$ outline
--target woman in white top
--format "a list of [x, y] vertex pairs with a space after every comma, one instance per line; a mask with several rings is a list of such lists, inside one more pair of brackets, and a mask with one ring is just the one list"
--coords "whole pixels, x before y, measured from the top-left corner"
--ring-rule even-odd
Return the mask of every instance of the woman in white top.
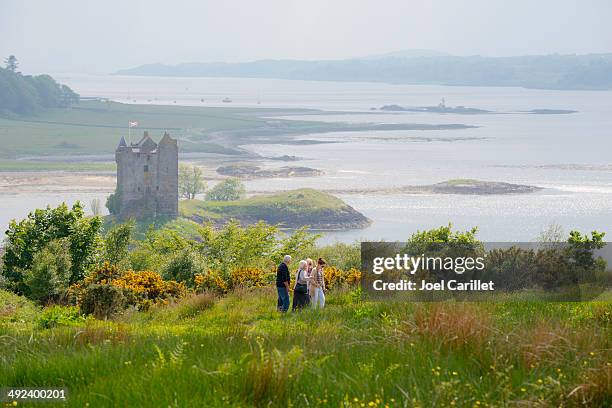
[[296, 273], [294, 289], [294, 293], [292, 310], [300, 309], [310, 304], [310, 297], [308, 293], [308, 288], [307, 281], [308, 283], [307, 270], [307, 262], [303, 260], [299, 262], [299, 267]]

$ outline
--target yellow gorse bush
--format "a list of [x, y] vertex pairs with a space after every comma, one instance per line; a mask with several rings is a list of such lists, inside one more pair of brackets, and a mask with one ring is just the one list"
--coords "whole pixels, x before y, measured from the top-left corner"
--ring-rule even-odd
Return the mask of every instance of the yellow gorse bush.
[[231, 282], [233, 287], [241, 286], [244, 287], [263, 287], [268, 285], [271, 281], [270, 277], [270, 273], [262, 269], [258, 268], [237, 268], [232, 271], [231, 276]]
[[150, 306], [156, 304], [167, 303], [170, 298], [180, 298], [185, 296], [187, 290], [184, 284], [174, 281], [166, 281], [158, 273], [150, 271], [134, 271], [130, 270], [122, 274], [116, 266], [105, 263], [103, 266], [93, 271], [80, 282], [71, 286], [70, 291], [76, 301], [77, 305], [81, 304], [88, 287], [92, 285], [110, 285], [122, 289], [128, 305], [132, 305], [137, 306], [140, 310], [146, 309]]
[[[275, 279], [276, 269], [265, 270], [260, 268], [236, 268], [231, 273], [229, 277], [225, 277], [216, 271], [210, 270], [204, 274], [198, 274], [194, 278], [196, 292], [201, 292], [208, 290], [223, 294], [237, 287], [264, 287], [273, 283]], [[331, 266], [325, 268], [324, 272], [326, 287], [330, 289], [358, 284], [361, 278], [361, 273], [358, 269], [352, 268], [347, 271]]]
[[185, 284], [174, 281], [165, 281], [158, 273], [150, 271], [141, 271], [137, 272], [129, 270], [119, 278], [112, 281], [112, 285], [125, 289], [140, 298], [144, 299], [148, 299], [154, 302], [174, 297], [180, 297], [184, 296], [186, 292]]
[[223, 278], [219, 273], [215, 271], [210, 270], [204, 274], [198, 274], [194, 276], [195, 288], [196, 292], [202, 292], [206, 290], [210, 290], [222, 294], [227, 293], [230, 289], [230, 285]]
[[324, 275], [326, 288], [331, 289], [347, 285], [353, 285], [359, 283], [361, 277], [361, 273], [358, 269], [352, 268], [347, 271], [342, 270], [333, 266], [329, 266], [324, 269]]

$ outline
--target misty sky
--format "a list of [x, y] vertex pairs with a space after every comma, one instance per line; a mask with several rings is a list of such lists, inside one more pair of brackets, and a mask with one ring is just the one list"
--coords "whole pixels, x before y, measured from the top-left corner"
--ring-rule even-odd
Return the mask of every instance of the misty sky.
[[21, 62], [21, 70], [27, 73], [48, 72], [105, 73], [142, 64], [159, 62], [173, 64], [184, 62], [241, 61], [270, 58], [313, 59], [336, 59], [377, 54], [412, 48], [437, 50], [457, 55], [475, 55], [502, 56], [532, 54], [612, 52], [612, 0], [381, 0], [371, 1], [349, 0], [128, 0], [0, 0], [0, 57], [15, 54]]

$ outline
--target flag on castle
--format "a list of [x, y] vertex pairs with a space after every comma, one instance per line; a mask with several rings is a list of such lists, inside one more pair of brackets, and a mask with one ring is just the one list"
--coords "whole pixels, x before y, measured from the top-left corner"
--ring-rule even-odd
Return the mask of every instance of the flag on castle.
[[129, 121], [129, 128], [137, 127], [139, 123], [137, 122], [139, 121]]

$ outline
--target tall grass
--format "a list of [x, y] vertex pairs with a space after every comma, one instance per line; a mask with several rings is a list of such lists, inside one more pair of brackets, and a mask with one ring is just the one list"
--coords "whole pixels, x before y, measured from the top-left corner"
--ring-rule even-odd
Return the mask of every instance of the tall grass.
[[612, 325], [600, 316], [612, 311], [611, 303], [493, 303], [465, 304], [456, 302], [420, 304], [401, 302], [374, 303], [363, 299], [352, 290], [328, 294], [328, 308], [283, 314], [276, 313], [276, 295], [272, 287], [255, 290], [244, 289], [221, 299], [206, 295], [145, 312], [128, 313], [116, 321], [94, 321], [43, 329], [31, 323], [2, 320], [0, 332], [0, 386], [67, 386], [71, 392], [67, 406], [214, 406], [332, 407], [527, 406], [610, 406], [612, 402]]

